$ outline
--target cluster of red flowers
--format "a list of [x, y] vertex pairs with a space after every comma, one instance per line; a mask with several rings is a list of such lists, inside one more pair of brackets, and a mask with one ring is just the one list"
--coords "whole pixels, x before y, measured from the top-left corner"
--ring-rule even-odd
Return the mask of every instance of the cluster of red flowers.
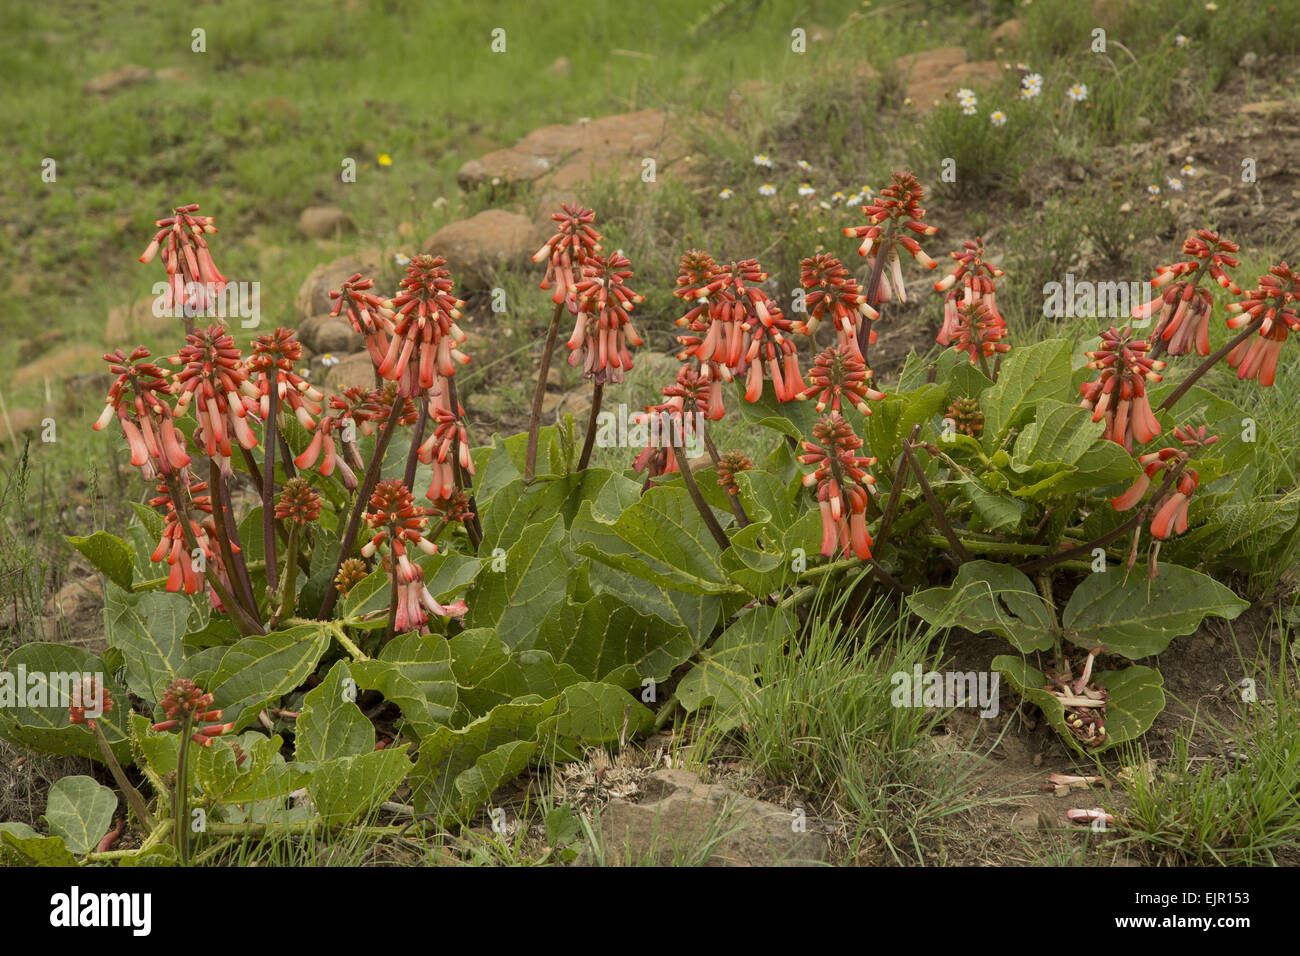
[[828, 557], [840, 550], [847, 557], [855, 556], [863, 560], [870, 558], [872, 539], [867, 529], [865, 514], [869, 488], [876, 480], [864, 469], [876, 463], [876, 458], [859, 456], [854, 453], [864, 445], [848, 421], [837, 413], [821, 418], [813, 428], [814, 442], [802, 442], [805, 453], [797, 459], [804, 464], [817, 466], [802, 479], [805, 486], [817, 486], [816, 496], [823, 523], [822, 555]]
[[1151, 534], [1158, 539], [1167, 539], [1172, 534], [1181, 534], [1187, 530], [1189, 500], [1199, 485], [1199, 473], [1194, 469], [1186, 466], [1191, 450], [1212, 445], [1218, 441], [1218, 435], [1208, 435], [1204, 425], [1195, 429], [1176, 427], [1173, 434], [1187, 451], [1169, 447], [1139, 456], [1138, 461], [1143, 470], [1128, 491], [1112, 500], [1111, 504], [1117, 512], [1130, 510], [1143, 498], [1155, 477], [1164, 469], [1181, 466], [1174, 493], [1164, 500], [1154, 514], [1150, 527]]
[[164, 307], [170, 311], [176, 303], [182, 303], [186, 315], [206, 314], [228, 282], [213, 261], [204, 235], [218, 232], [212, 217], [191, 215], [199, 210], [199, 203], [175, 207], [171, 217], [156, 220], [154, 224], [159, 230], [138, 261], [149, 263], [161, 248], [163, 253], [163, 261], [168, 277], [168, 287], [164, 297]]
[[1144, 444], [1152, 440], [1162, 430], [1152, 411], [1147, 394], [1146, 383], [1162, 381], [1159, 372], [1166, 363], [1149, 357], [1150, 343], [1144, 340], [1135, 340], [1127, 326], [1121, 333], [1112, 327], [1103, 333], [1100, 349], [1086, 353], [1090, 360], [1088, 367], [1102, 372], [1097, 380], [1083, 383], [1080, 390], [1084, 397], [1079, 405], [1093, 410], [1093, 422], [1105, 420], [1104, 438], [1122, 445], [1131, 453], [1134, 439]]
[[1272, 386], [1280, 352], [1289, 332], [1300, 332], [1300, 313], [1296, 310], [1300, 299], [1300, 277], [1284, 262], [1270, 268], [1268, 274], [1260, 277], [1257, 288], [1247, 293], [1244, 300], [1228, 305], [1228, 311], [1233, 316], [1226, 321], [1229, 328], [1237, 329], [1259, 320], [1258, 336], [1240, 343], [1227, 357], [1229, 364], [1238, 369], [1238, 379], [1256, 378], [1262, 386]]
[[944, 346], [952, 345], [956, 350], [968, 353], [973, 364], [980, 356], [1009, 351], [1010, 346], [1000, 341], [1006, 333], [1006, 324], [996, 307], [995, 280], [1004, 275], [1004, 271], [985, 262], [982, 238], [964, 241], [961, 250], [949, 254], [958, 262], [954, 270], [934, 285], [936, 291], [945, 292], [943, 323], [935, 341]]
[[259, 414], [260, 393], [249, 381], [249, 372], [233, 339], [221, 326], [214, 325], [187, 335], [187, 345], [180, 350], [179, 360], [184, 366], [175, 376], [175, 390], [178, 395], [175, 414], [183, 415], [193, 401], [199, 426], [194, 439], [202, 442], [206, 455], [219, 462], [223, 474], [228, 477], [233, 474], [229, 461], [232, 452], [231, 435], [245, 449], [250, 450], [258, 445], [258, 440], [248, 422], [248, 413]]
[[94, 714], [105, 715], [114, 709], [114, 703], [108, 691], [96, 676], [85, 676], [73, 686], [69, 706], [69, 723], [76, 725], [84, 725], [93, 730], [95, 726], [95, 717], [87, 717], [87, 710]]
[[885, 399], [885, 394], [869, 386], [873, 372], [866, 368], [857, 349], [846, 344], [826, 348], [817, 356], [809, 373], [810, 384], [797, 396], [802, 399], [817, 398], [816, 410], [821, 413], [829, 406], [833, 413], [841, 413], [841, 400], [846, 397], [849, 403], [864, 415], [872, 414], [866, 400], [879, 401]]
[[[160, 705], [168, 719], [152, 725], [152, 730], [160, 732], [183, 727], [187, 729], [196, 723], [221, 721], [224, 712], [219, 709], [208, 710], [213, 703], [213, 695], [205, 692], [188, 678], [179, 678], [163, 694]], [[210, 747], [214, 738], [230, 733], [234, 728], [234, 723], [210, 723], [194, 731], [189, 739], [203, 747]]]
[[116, 414], [131, 452], [131, 465], [141, 468], [146, 480], [152, 480], [160, 474], [169, 474], [185, 468], [191, 460], [185, 449], [185, 436], [175, 428], [171, 406], [161, 397], [171, 393], [165, 371], [155, 363], [144, 361], [151, 356], [149, 350], [138, 346], [128, 357], [120, 349], [103, 356], [117, 377], [110, 387], [105, 409], [93, 426], [94, 430], [102, 430]]
[[623, 381], [625, 372], [632, 368], [630, 348], [641, 346], [642, 340], [631, 323], [630, 311], [645, 299], [625, 284], [633, 275], [629, 259], [617, 251], [606, 257], [594, 252], [585, 255], [581, 263], [581, 277], [577, 279], [575, 290], [577, 310], [573, 332], [566, 344], [570, 352], [569, 365], [582, 365], [584, 376], [598, 383]]
[[1202, 230], [1184, 240], [1182, 251], [1192, 259], [1157, 268], [1157, 275], [1150, 281], [1153, 288], [1166, 288], [1162, 294], [1148, 302], [1134, 307], [1132, 311], [1133, 318], [1146, 319], [1159, 309], [1151, 339], [1164, 341], [1167, 353], [1176, 356], [1190, 353], [1193, 348], [1201, 355], [1209, 355], [1209, 322], [1212, 309], [1212, 298], [1209, 290], [1196, 288], [1202, 277], [1207, 273], [1223, 287], [1238, 295], [1242, 292], [1224, 269], [1239, 266], [1239, 260], [1232, 256], [1240, 247], [1221, 238], [1217, 232]]
[[575, 204], [561, 203], [561, 212], [553, 213], [551, 218], [558, 223], [557, 231], [532, 257], [534, 262], [547, 261], [547, 269], [540, 286], [544, 291], [554, 286], [553, 303], [567, 302], [570, 312], [577, 312], [577, 280], [584, 261], [599, 252], [601, 236], [592, 225], [595, 218], [594, 211]]
[[[937, 263], [924, 252], [918, 241], [900, 230], [906, 229], [920, 236], [929, 236], [938, 232], [935, 227], [924, 224], [925, 210], [920, 206], [924, 192], [915, 175], [905, 172], [894, 172], [890, 186], [882, 189], [875, 201], [861, 208], [869, 222], [864, 226], [843, 228], [844, 235], [860, 239], [859, 255], [869, 257], [873, 273], [880, 272], [880, 285], [873, 304], [892, 301], [895, 291], [900, 302], [907, 302], [901, 267], [900, 246], [927, 269], [937, 268]], [[884, 261], [877, 265], [878, 256], [884, 256]]]
[[383, 321], [387, 310], [393, 314], [387, 351], [377, 368], [379, 376], [398, 382], [400, 396], [415, 396], [434, 390], [437, 376], [448, 377], [454, 375], [456, 363], [467, 364], [470, 358], [456, 347], [468, 337], [455, 322], [463, 316], [459, 309], [466, 303], [452, 295], [454, 284], [443, 257], [424, 254], [411, 259], [396, 296], [378, 315]]
[[395, 574], [397, 589], [396, 633], [401, 633], [422, 627], [429, 615], [461, 617], [468, 611], [464, 600], [445, 606], [438, 603], [424, 585], [422, 568], [410, 559], [407, 552], [408, 543], [427, 554], [437, 553], [437, 546], [423, 536], [428, 524], [428, 510], [415, 505], [411, 492], [400, 479], [380, 481], [370, 499], [365, 521], [376, 532], [362, 548], [362, 555], [371, 559], [383, 545], [390, 551], [385, 565]]
[[[800, 285], [807, 291], [804, 302], [808, 318], [796, 330], [813, 337], [823, 317], [829, 314], [840, 345], [846, 347], [861, 360], [862, 355], [858, 345], [858, 325], [864, 319], [875, 321], [881, 314], [869, 304], [862, 286], [843, 265], [838, 258], [826, 253], [821, 253], [801, 261]], [[878, 338], [874, 329], [869, 329], [869, 344], [874, 344]]]
[[686, 464], [679, 461], [672, 446], [676, 443], [685, 443], [697, 420], [690, 416], [701, 415], [708, 406], [712, 385], [697, 371], [684, 365], [678, 371], [676, 382], [660, 389], [666, 400], [662, 404], [647, 406], [646, 413], [636, 413], [631, 417], [634, 424], [649, 426], [647, 445], [634, 461], [633, 468], [638, 472], [649, 470], [648, 478], [677, 472]]

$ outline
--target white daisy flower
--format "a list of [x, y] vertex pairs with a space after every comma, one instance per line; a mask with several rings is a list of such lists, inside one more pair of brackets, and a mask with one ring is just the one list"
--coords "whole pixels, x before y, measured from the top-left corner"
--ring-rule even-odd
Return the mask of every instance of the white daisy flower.
[[1184, 47], [1188, 45], [1190, 41], [1187, 36], [1179, 34], [1174, 39], [1175, 47]]
[[1152, 184], [1154, 185], [1148, 185], [1147, 190], [1148, 194], [1153, 197], [1159, 195], [1160, 191], [1160, 186]]
[[818, 202], [819, 207], [825, 210], [830, 210], [832, 207], [831, 203], [824, 200]]
[[965, 115], [975, 115], [977, 112], [977, 107], [973, 104], [967, 104], [962, 106], [962, 113]]
[[1181, 173], [1185, 176], [1195, 176], [1196, 171], [1189, 161], [1181, 167]]
[[1086, 101], [1088, 94], [1088, 89], [1086, 84], [1074, 84], [1066, 93], [1072, 101], [1079, 102]]
[[841, 191], [837, 191], [833, 193], [831, 198], [833, 203], [841, 203], [845, 201], [845, 194]]
[[765, 154], [759, 153], [761, 154], [755, 154], [752, 159], [754, 165], [767, 168], [772, 168], [772, 160]]
[[808, 171], [812, 169], [811, 165], [805, 160], [801, 159], [796, 162], [798, 167], [803, 170]]
[[720, 199], [726, 200], [731, 198], [733, 194], [733, 190], [729, 188], [725, 188], [720, 191], [718, 195]]
[[1000, 127], [1005, 125], [1007, 121], [1007, 116], [1002, 110], [995, 110], [990, 116], [990, 120], [993, 125]]
[[330, 367], [339, 364], [340, 360], [331, 353], [325, 353], [321, 358], [321, 363], [323, 366]]
[[767, 184], [761, 185], [758, 191], [761, 196], [770, 196], [775, 195], [776, 191], [775, 185]]
[[394, 256], [394, 260], [397, 265], [404, 267], [411, 261], [409, 257], [401, 253], [396, 253]]
[[1022, 79], [1022, 83], [1021, 96], [1027, 99], [1036, 97], [1042, 92], [1043, 77], [1039, 74], [1029, 74]]
[[804, 183], [799, 186], [797, 191], [799, 195], [805, 197], [815, 195], [815, 190], [809, 183]]
[[975, 100], [975, 95], [973, 91], [968, 88], [960, 88], [956, 94], [957, 98], [962, 101], [967, 100]]
[[1172, 191], [1182, 191], [1183, 187], [1183, 184], [1181, 180], [1175, 177], [1169, 177], [1167, 180], [1167, 184]]
[[1022, 62], [1017, 62], [1016, 69], [1023, 72], [1028, 72], [1030, 68], [1026, 63]]

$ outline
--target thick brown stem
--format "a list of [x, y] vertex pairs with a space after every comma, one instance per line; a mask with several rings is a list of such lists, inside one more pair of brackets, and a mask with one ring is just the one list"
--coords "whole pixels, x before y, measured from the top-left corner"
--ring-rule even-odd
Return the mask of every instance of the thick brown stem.
[[[467, 494], [468, 507], [472, 516], [465, 526], [473, 549], [476, 555], [483, 539], [482, 527], [478, 514], [476, 499], [473, 493], [472, 478], [466, 469], [461, 466], [457, 457], [454, 468], [455, 479], [457, 488], [465, 490]], [[451, 406], [458, 415], [462, 413], [454, 377], [447, 377], [448, 398]]]
[[128, 804], [136, 815], [144, 829], [150, 832], [154, 829], [155, 824], [142, 796], [126, 778], [124, 773], [106, 738], [96, 721], [88, 721], [95, 736], [99, 748], [111, 773], [127, 800]]
[[232, 589], [236, 591], [251, 616], [260, 617], [258, 602], [254, 594], [234, 520], [233, 509], [227, 485], [217, 462], [210, 459], [210, 489], [214, 505], [214, 515], [218, 544], [226, 572], [232, 583]]
[[[878, 551], [888, 539], [889, 532], [901, 505], [901, 497], [907, 481], [908, 463], [906, 456], [900, 456], [899, 462], [893, 480], [890, 493], [874, 545]], [[916, 424], [909, 437], [908, 441], [915, 441], [921, 429], [921, 424]]]
[[411, 440], [404, 473], [404, 481], [408, 489], [414, 491], [415, 474], [418, 464], [418, 458], [419, 448], [424, 439], [424, 434], [429, 417], [427, 396], [421, 396], [419, 400], [420, 404], [420, 411]]
[[[671, 447], [671, 452], [675, 457], [686, 489], [710, 533], [721, 550], [729, 548], [730, 542], [704, 498], [691, 472], [689, 462], [686, 458], [681, 442], [674, 442]], [[684, 429], [677, 437], [681, 438], [684, 433]]]
[[604, 383], [597, 382], [593, 389], [591, 409], [583, 446], [578, 463], [577, 470], [581, 471], [587, 467], [594, 446], [597, 419], [601, 409]]
[[268, 414], [264, 432], [265, 460], [261, 483], [263, 538], [263, 545], [265, 554], [268, 592], [272, 595], [276, 592], [278, 583], [277, 546], [274, 511], [274, 489], [275, 455], [277, 450], [279, 399], [277, 378], [279, 372], [273, 369], [273, 374], [268, 376]]
[[556, 341], [559, 322], [564, 306], [562, 299], [555, 307], [550, 323], [541, 360], [530, 416], [524, 475], [524, 481], [531, 481], [535, 473], [540, 424], [550, 364]]
[[[717, 449], [710, 436], [705, 418], [697, 412], [698, 419], [701, 423], [700, 431], [707, 451], [715, 467], [719, 467], [721, 458]], [[737, 520], [738, 526], [742, 528], [748, 526], [751, 522], [744, 510], [738, 496], [728, 489], [727, 494], [733, 513]]]

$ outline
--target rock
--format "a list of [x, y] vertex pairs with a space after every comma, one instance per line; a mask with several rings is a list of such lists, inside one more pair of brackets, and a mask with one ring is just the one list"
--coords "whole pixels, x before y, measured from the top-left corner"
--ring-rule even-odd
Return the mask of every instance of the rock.
[[327, 388], [339, 393], [348, 387], [357, 386], [369, 389], [375, 385], [374, 366], [367, 351], [343, 357], [339, 363], [328, 370], [324, 383]]
[[555, 59], [545, 70], [545, 74], [550, 77], [561, 78], [569, 76], [572, 71], [572, 65], [570, 61], [567, 57], [561, 56]]
[[94, 574], [66, 584], [47, 601], [42, 621], [44, 639], [81, 647], [96, 653], [103, 648], [103, 585], [99, 575]]
[[192, 80], [187, 72], [182, 69], [174, 67], [166, 67], [154, 71], [154, 78], [160, 82], [181, 83], [188, 83]]
[[178, 343], [182, 339], [184, 332], [184, 319], [168, 315], [156, 316], [154, 312], [155, 296], [138, 300], [130, 305], [118, 306], [110, 310], [105, 325], [104, 344], [110, 348], [121, 347], [129, 349], [139, 344], [138, 339], [142, 334], [156, 335], [174, 331]]
[[1250, 70], [1255, 67], [1258, 61], [1258, 55], [1252, 51], [1247, 51], [1241, 58], [1238, 63], [1239, 68]]
[[11, 441], [20, 448], [27, 433], [32, 433], [34, 439], [38, 439], [45, 413], [35, 409], [20, 407], [7, 409], [7, 413], [0, 413], [0, 445]]
[[1262, 100], [1239, 106], [1239, 113], [1244, 114], [1269, 114], [1286, 108], [1288, 104], [1286, 100]]
[[496, 150], [462, 165], [456, 176], [461, 188], [470, 191], [486, 185], [511, 189], [547, 179], [540, 206], [549, 214], [549, 206], [573, 195], [590, 180], [614, 174], [641, 184], [642, 159], [655, 159], [657, 183], [671, 166], [687, 154], [683, 141], [671, 128], [669, 114], [660, 110], [645, 110], [637, 112], [617, 114], [575, 124], [546, 126], [534, 130], [512, 147]]
[[326, 313], [305, 319], [298, 327], [298, 337], [305, 347], [318, 354], [331, 353], [339, 357], [365, 348], [364, 338], [354, 330], [349, 322], [341, 317], [334, 317]]
[[966, 86], [993, 81], [1001, 75], [1001, 69], [995, 61], [968, 61], [964, 50], [960, 47], [945, 47], [899, 57], [893, 66], [903, 76], [907, 96], [919, 111], [924, 112], [930, 109], [951, 90]]
[[307, 238], [331, 238], [338, 234], [355, 231], [355, 225], [341, 209], [333, 206], [312, 206], [303, 210], [298, 221], [298, 229]]
[[1011, 829], [1025, 835], [1033, 834], [1041, 828], [1041, 818], [1037, 811], [1030, 809], [1023, 808], [1016, 811], [1010, 822]]
[[93, 95], [107, 95], [135, 85], [150, 82], [154, 79], [154, 74], [149, 69], [136, 65], [125, 65], [107, 73], [96, 77], [86, 82], [83, 87], [85, 93]]
[[1210, 206], [1219, 206], [1227, 203], [1232, 200], [1233, 192], [1232, 187], [1224, 187], [1213, 196], [1210, 201]]
[[95, 574], [66, 584], [55, 594], [46, 600], [45, 611], [52, 613], [60, 610], [70, 616], [91, 603], [103, 607], [103, 585], [99, 576]]
[[[706, 866], [806, 865], [825, 861], [829, 853], [825, 836], [813, 831], [797, 832], [793, 824], [800, 818], [779, 806], [744, 796], [721, 785], [706, 785], [692, 772], [681, 770], [659, 770], [650, 775], [643, 786], [644, 800], [613, 799], [601, 810], [599, 825], [606, 864], [652, 862], [660, 866], [695, 860], [707, 852]], [[584, 851], [575, 865], [588, 865], [590, 851]]]
[[90, 345], [67, 345], [57, 349], [36, 360], [24, 365], [13, 374], [11, 381], [12, 385], [17, 388], [46, 380], [57, 381], [72, 373], [90, 371], [105, 367], [103, 363], [103, 349]]
[[546, 240], [528, 217], [499, 209], [489, 209], [468, 219], [450, 223], [425, 240], [421, 247], [422, 252], [445, 256], [459, 288], [466, 291], [477, 291], [492, 287], [497, 271], [503, 266], [510, 265], [525, 268], [531, 263], [531, 257]]
[[383, 277], [379, 275], [383, 264], [383, 255], [380, 250], [372, 249], [337, 259], [314, 268], [300, 288], [295, 301], [295, 308], [302, 317], [309, 317], [331, 311], [333, 304], [328, 295], [330, 291], [338, 291], [344, 282], [358, 272], [367, 277], [374, 277], [382, 283]]
[[989, 45], [991, 51], [1004, 50], [1013, 50], [1018, 48], [1022, 42], [1023, 26], [1022, 21], [1013, 18], [1002, 23], [994, 30], [990, 38]]

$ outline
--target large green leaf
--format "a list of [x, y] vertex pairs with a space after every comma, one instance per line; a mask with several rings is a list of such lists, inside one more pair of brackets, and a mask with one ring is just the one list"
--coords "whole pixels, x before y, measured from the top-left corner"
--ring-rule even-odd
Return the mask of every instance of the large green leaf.
[[[297, 688], [315, 668], [330, 643], [329, 631], [321, 625], [308, 624], [259, 636], [246, 637], [231, 647], [210, 649], [221, 652], [207, 684], [200, 684], [213, 695], [216, 706], [225, 710], [225, 720], [234, 722], [237, 731], [253, 722], [262, 707]], [[198, 666], [193, 658], [186, 661], [187, 676], [196, 677], [191, 669]]]
[[968, 474], [959, 473], [953, 478], [962, 496], [971, 503], [974, 515], [978, 520], [975, 524], [990, 532], [1003, 531], [1018, 528], [1028, 507], [1025, 503], [1011, 496], [993, 491], [976, 479]]
[[161, 591], [130, 593], [110, 585], [106, 592], [105, 613], [105, 638], [110, 647], [119, 648], [123, 653], [127, 683], [133, 694], [156, 703], [165, 691], [179, 676], [185, 657], [185, 636], [191, 609], [189, 601], [180, 595]]
[[1177, 565], [1161, 564], [1158, 578], [1151, 580], [1141, 573], [1125, 575], [1117, 568], [1089, 575], [1074, 591], [1065, 609], [1062, 620], [1066, 637], [1077, 645], [1088, 648], [1103, 646], [1109, 651], [1133, 659], [1160, 654], [1175, 637], [1193, 633], [1207, 615], [1233, 619], [1249, 606], [1229, 589], [1205, 574]]
[[500, 638], [509, 646], [515, 646], [527, 637], [547, 610], [564, 597], [567, 569], [563, 547], [565, 532], [561, 515], [556, 515], [549, 521], [528, 525], [510, 548], [501, 549], [486, 562], [475, 580], [475, 587], [467, 599], [470, 606], [465, 623], [470, 627], [495, 627]]
[[573, 522], [583, 501], [596, 499], [606, 483], [612, 480], [636, 487], [634, 482], [603, 469], [590, 468], [567, 475], [539, 477], [528, 485], [520, 478], [510, 482], [493, 497], [491, 504], [482, 514], [483, 538], [480, 548], [481, 553], [489, 554], [497, 547], [509, 548], [519, 537], [527, 525], [548, 520], [559, 513], [567, 527]]
[[693, 636], [683, 627], [675, 626], [658, 616], [642, 614], [607, 592], [581, 604], [561, 602], [542, 621], [536, 632], [519, 646], [548, 651], [556, 662], [568, 664], [587, 680], [612, 684], [628, 689], [639, 687], [644, 677], [664, 681], [677, 666], [690, 657], [696, 646]]
[[1048, 683], [1047, 677], [1018, 657], [999, 655], [993, 659], [991, 667], [1005, 676], [1023, 696], [1038, 706], [1056, 731], [1079, 753], [1096, 754], [1136, 739], [1148, 729], [1163, 709], [1165, 702], [1162, 676], [1155, 669], [1134, 665], [1119, 671], [1097, 672], [1092, 682], [1106, 688], [1109, 694], [1105, 710], [1106, 743], [1098, 747], [1086, 748], [1073, 736], [1065, 722], [1064, 707], [1056, 696], [1044, 688]]
[[87, 537], [66, 536], [66, 540], [84, 556], [89, 560], [91, 564], [113, 583], [122, 588], [131, 589], [133, 578], [134, 552], [132, 547], [122, 539], [103, 531], [97, 531]]
[[374, 727], [356, 704], [357, 685], [346, 661], [337, 661], [320, 684], [305, 695], [301, 712], [295, 723], [295, 760], [321, 761], [373, 751], [375, 744]]
[[2, 822], [0, 826], [0, 860], [15, 866], [62, 867], [77, 867], [81, 863], [66, 847], [61, 836], [41, 836], [25, 824], [14, 822]]
[[99, 717], [97, 722], [116, 757], [122, 761], [130, 761], [130, 749], [127, 719], [130, 713], [129, 699], [126, 689], [113, 680], [102, 660], [83, 649], [57, 643], [33, 642], [19, 647], [10, 654], [0, 675], [0, 736], [13, 743], [50, 754], [84, 756], [102, 762], [103, 758], [93, 733], [86, 725], [73, 725], [69, 719], [69, 706], [75, 685], [84, 675], [98, 675], [114, 704], [113, 710]]
[[426, 736], [450, 720], [457, 703], [457, 689], [448, 641], [440, 635], [421, 635], [412, 632], [396, 637], [385, 646], [378, 659], [352, 663], [351, 672], [360, 687], [381, 692], [385, 699], [397, 705], [405, 718], [420, 737]]
[[684, 627], [694, 638], [698, 647], [712, 634], [721, 613], [722, 599], [717, 594], [691, 593], [663, 587], [600, 562], [591, 562], [587, 568], [590, 585], [598, 592], [609, 592], [642, 613], [657, 615], [670, 623]]
[[70, 853], [82, 856], [95, 848], [99, 841], [109, 830], [118, 802], [116, 794], [89, 776], [75, 775], [61, 778], [54, 783], [49, 792], [44, 819], [48, 825], [51, 836], [61, 837]]
[[993, 450], [1009, 428], [1020, 427], [1029, 420], [1037, 403], [1046, 398], [1065, 400], [1070, 397], [1070, 342], [1059, 339], [1049, 339], [1012, 349], [1001, 368], [997, 382], [981, 394], [980, 403], [985, 417], [984, 442], [986, 449]]
[[684, 488], [677, 486], [660, 486], [651, 489], [612, 521], [594, 512], [589, 502], [584, 502], [572, 527], [573, 546], [577, 552], [646, 580], [663, 588], [699, 593], [726, 593], [739, 589], [726, 581], [718, 560], [718, 549]]
[[553, 735], [545, 748], [546, 752], [562, 759], [579, 757], [587, 747], [620, 740], [625, 731], [628, 740], [649, 729], [653, 722], [653, 713], [625, 690], [612, 684], [595, 682], [581, 682], [565, 688], [561, 694], [562, 705], [555, 717], [546, 722], [546, 733]]
[[951, 586], [931, 588], [909, 596], [907, 602], [912, 611], [932, 625], [940, 628], [961, 627], [975, 633], [988, 631], [1004, 637], [1023, 653], [1053, 647], [1056, 630], [1053, 613], [1025, 575], [1010, 565], [979, 560], [963, 563]]
[[421, 742], [419, 757], [411, 776], [412, 798], [418, 812], [435, 812], [442, 820], [464, 819], [486, 802], [497, 788], [521, 772], [536, 751], [538, 725], [556, 712], [561, 700], [557, 697], [546, 701], [526, 700], [498, 705], [483, 717], [457, 730], [443, 727]]
[[721, 634], [713, 646], [699, 652], [699, 662], [679, 683], [676, 690], [677, 699], [688, 713], [712, 704], [724, 726], [731, 725], [738, 719], [737, 706], [755, 692], [755, 672], [769, 652], [785, 643], [796, 631], [799, 621], [789, 609], [760, 605], [745, 613]]
[[908, 436], [916, 424], [927, 422], [945, 407], [948, 393], [948, 385], [931, 382], [906, 393], [889, 395], [882, 401], [869, 403], [872, 413], [865, 421], [865, 437], [867, 449], [863, 453], [879, 458], [885, 469], [901, 453], [901, 441]]
[[[446, 551], [431, 555], [418, 554], [413, 560], [421, 567], [426, 587], [435, 599], [443, 603], [448, 602], [471, 582], [483, 566], [483, 561], [476, 557], [453, 551]], [[357, 583], [348, 593], [342, 604], [342, 616], [349, 626], [368, 628], [386, 627], [391, 573], [379, 568]]]
[[392, 795], [411, 770], [412, 762], [403, 747], [331, 759], [318, 765], [307, 785], [309, 795], [326, 825], [341, 825], [351, 823]]

